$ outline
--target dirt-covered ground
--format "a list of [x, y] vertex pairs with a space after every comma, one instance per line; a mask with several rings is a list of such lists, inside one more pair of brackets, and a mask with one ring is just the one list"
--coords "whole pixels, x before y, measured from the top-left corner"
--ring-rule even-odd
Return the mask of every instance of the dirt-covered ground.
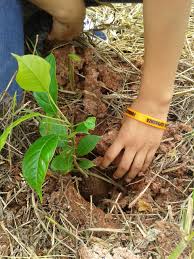
[[[117, 165], [117, 160], [109, 169], [102, 171], [97, 167], [90, 172], [95, 176], [90, 176], [86, 179], [79, 175], [70, 174], [66, 176], [53, 174], [49, 169], [45, 186], [42, 205], [23, 180], [21, 173], [21, 162], [23, 154], [32, 141], [38, 137], [38, 122], [34, 120], [26, 123], [14, 130], [0, 159], [0, 258], [58, 258], [107, 259], [166, 258], [181, 240], [183, 236], [181, 225], [181, 212], [187, 203], [187, 199], [194, 187], [193, 177], [194, 167], [194, 122], [193, 118], [194, 106], [194, 96], [193, 87], [194, 77], [193, 70], [194, 62], [192, 56], [193, 52], [192, 39], [194, 30], [192, 20], [190, 22], [187, 38], [177, 74], [175, 85], [175, 92], [169, 115], [169, 126], [165, 133], [152, 165], [146, 173], [138, 176], [133, 182], [127, 185], [123, 181], [115, 182], [111, 177]], [[143, 33], [141, 9], [141, 5], [128, 5], [128, 16], [126, 8], [121, 5], [116, 5], [117, 13], [111, 27], [106, 26], [109, 39], [109, 44], [96, 39], [87, 38], [58, 47], [53, 50], [57, 63], [57, 79], [60, 87], [59, 92], [59, 106], [72, 122], [79, 122], [91, 115], [97, 117], [97, 126], [94, 133], [103, 137], [90, 158], [97, 162], [102, 157], [117, 135], [125, 108], [137, 97], [143, 65]], [[74, 64], [75, 84], [69, 82], [68, 53], [77, 53], [82, 61]], [[93, 18], [101, 14], [99, 22], [107, 21], [106, 13], [109, 9], [109, 20], [115, 11], [110, 12], [109, 7], [105, 7], [103, 12], [91, 9], [89, 13]], [[31, 95], [27, 94], [22, 109], [38, 109]], [[1, 119], [2, 129], [13, 119], [9, 110]], [[188, 258], [190, 251], [188, 246], [181, 258]]]

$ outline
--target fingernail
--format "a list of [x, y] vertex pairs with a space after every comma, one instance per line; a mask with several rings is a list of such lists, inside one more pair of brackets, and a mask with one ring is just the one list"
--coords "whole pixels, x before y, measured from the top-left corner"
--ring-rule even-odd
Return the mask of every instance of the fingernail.
[[99, 165], [100, 169], [102, 169], [103, 170], [107, 168], [102, 164]]
[[114, 179], [119, 179], [119, 176], [115, 174], [113, 176]]
[[128, 183], [130, 183], [132, 180], [133, 179], [127, 178], [124, 180]]
[[139, 177], [144, 176], [144, 172], [141, 172], [139, 173], [138, 174]]

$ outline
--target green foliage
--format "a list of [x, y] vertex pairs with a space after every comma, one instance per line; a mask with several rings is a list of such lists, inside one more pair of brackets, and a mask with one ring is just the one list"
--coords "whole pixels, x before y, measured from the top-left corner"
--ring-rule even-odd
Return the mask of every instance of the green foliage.
[[77, 148], [77, 155], [80, 157], [84, 156], [91, 152], [95, 147], [98, 142], [99, 142], [100, 138], [99, 136], [93, 135], [88, 135], [86, 136], [80, 140], [80, 141]]
[[35, 99], [39, 106], [43, 109], [46, 114], [52, 116], [56, 114], [57, 113], [57, 109], [50, 99], [48, 93], [44, 92], [36, 92], [33, 94]]
[[67, 129], [66, 125], [65, 125], [60, 121], [53, 118], [45, 118], [41, 120], [39, 127], [39, 129], [41, 136], [52, 135], [57, 135], [59, 137], [66, 138], [67, 136]]
[[[30, 55], [20, 56], [13, 54], [18, 62], [18, 67], [19, 67], [16, 79], [18, 83], [23, 89], [33, 92], [34, 97], [39, 105], [46, 114], [46, 116], [38, 113], [32, 113], [24, 116], [14, 122], [9, 127], [8, 126], [0, 137], [0, 150], [3, 148], [10, 133], [13, 128], [26, 120], [38, 116], [41, 118], [39, 125], [39, 129], [41, 137], [34, 142], [29, 148], [24, 156], [22, 167], [23, 176], [29, 185], [38, 195], [41, 201], [42, 199], [42, 186], [45, 180], [46, 174], [50, 165], [52, 170], [62, 174], [66, 174], [74, 170], [78, 170], [85, 175], [89, 169], [95, 166], [94, 163], [83, 157], [87, 155], [93, 150], [100, 139], [100, 137], [95, 135], [90, 135], [90, 131], [95, 129], [96, 123], [96, 117], [89, 117], [84, 121], [76, 125], [71, 125], [65, 116], [60, 110], [57, 105], [58, 91], [58, 87], [56, 77], [56, 64], [54, 56], [51, 53], [45, 60], [42, 58], [35, 55]], [[74, 71], [73, 62], [80, 62], [80, 57], [75, 54], [69, 54], [69, 65], [72, 82], [74, 84]], [[77, 138], [80, 134], [84, 135], [77, 145]]]
[[39, 131], [41, 136], [52, 135], [57, 135], [58, 137], [58, 147], [64, 147], [66, 144], [67, 146], [68, 139], [67, 141], [68, 134], [68, 130], [66, 125], [61, 121], [54, 118], [45, 118], [41, 120], [39, 126]]
[[82, 160], [78, 163], [81, 169], [86, 170], [91, 168], [95, 166], [95, 164], [91, 161], [87, 159], [83, 159], [85, 160]]
[[88, 134], [89, 132], [89, 130], [94, 130], [96, 125], [96, 118], [94, 117], [88, 117], [90, 118], [86, 119], [87, 120], [83, 122], [78, 124], [75, 130], [75, 132], [79, 133], [83, 133]]
[[57, 146], [58, 141], [58, 137], [54, 135], [48, 135], [50, 136], [45, 136], [40, 138], [33, 143], [30, 147], [26, 153], [22, 164], [22, 168], [23, 176], [30, 186], [30, 187], [36, 191], [41, 201], [42, 199], [42, 185], [44, 182], [45, 178], [49, 165], [49, 164], [53, 157]]
[[77, 63], [81, 62], [81, 58], [77, 55], [75, 53], [71, 53], [69, 54], [68, 55], [68, 78], [71, 86], [71, 90], [74, 91], [75, 89], [75, 78], [74, 63], [77, 62]]
[[5, 129], [3, 133], [0, 137], [0, 152], [6, 143], [8, 137], [11, 133], [12, 129], [20, 124], [25, 121], [30, 119], [34, 117], [40, 116], [40, 114], [38, 113], [31, 113], [21, 117], [12, 123]]
[[56, 75], [56, 62], [55, 58], [53, 54], [51, 54], [46, 57], [46, 61], [50, 64], [51, 69], [50, 70], [50, 74], [51, 80], [49, 88], [49, 92], [51, 96], [55, 103], [57, 102], [58, 96], [58, 85]]
[[63, 152], [59, 155], [54, 158], [51, 165], [51, 169], [54, 171], [62, 172], [60, 173], [66, 174], [73, 170], [73, 151], [71, 148], [70, 151], [66, 152], [66, 151]]
[[49, 86], [51, 81], [50, 72], [49, 74], [50, 69], [50, 65], [47, 61], [42, 58], [38, 56], [30, 55], [19, 56], [15, 54], [12, 54], [16, 59], [18, 63], [18, 70], [16, 78], [17, 83], [21, 86], [20, 87], [27, 91], [40, 92], [49, 92]]
[[[53, 54], [50, 54], [46, 59], [46, 60], [50, 65], [51, 66], [50, 73], [50, 77], [51, 79], [49, 89], [49, 93], [47, 92], [34, 92], [34, 97], [39, 105], [46, 113], [47, 114], [51, 115], [55, 115], [57, 113], [56, 102], [57, 104], [58, 90], [58, 86], [56, 78], [56, 63], [55, 58]], [[51, 99], [52, 97], [52, 101]]]
[[69, 55], [68, 53], [68, 58], [72, 61], [77, 62], [81, 62], [81, 59], [79, 55], [78, 57], [78, 55], [74, 53], [70, 53]]

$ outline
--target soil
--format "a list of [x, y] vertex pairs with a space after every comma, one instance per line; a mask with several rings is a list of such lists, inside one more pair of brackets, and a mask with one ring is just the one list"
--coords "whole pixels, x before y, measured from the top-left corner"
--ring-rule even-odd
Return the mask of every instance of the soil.
[[43, 206], [48, 207], [55, 213], [59, 212], [64, 214], [67, 218], [74, 226], [78, 226], [80, 229], [84, 229], [90, 227], [115, 228], [119, 228], [120, 225], [114, 217], [110, 214], [105, 213], [99, 208], [97, 208], [93, 203], [92, 205], [83, 198], [80, 194], [78, 190], [76, 190], [75, 185], [72, 180], [70, 176], [65, 176], [67, 177], [59, 178], [55, 179], [49, 178], [44, 190], [44, 195]]
[[[179, 227], [174, 224], [167, 222], [163, 221], [159, 221], [157, 222], [156, 223], [156, 229], [160, 230], [159, 231], [159, 234], [156, 241], [161, 252], [162, 257], [164, 258], [168, 256], [168, 252], [172, 250], [174, 248], [176, 248], [177, 242], [178, 244], [181, 240], [181, 232]], [[187, 250], [181, 257], [178, 258], [182, 259], [187, 258], [188, 256]]]
[[[113, 91], [119, 90], [121, 87], [122, 79], [121, 75], [115, 73], [106, 65], [102, 63], [98, 64], [98, 62], [95, 57], [95, 50], [91, 48], [87, 48], [84, 50], [70, 45], [62, 49], [55, 50], [54, 53], [57, 63], [57, 79], [61, 87], [66, 90], [73, 90], [81, 89], [83, 97], [83, 113], [79, 112], [75, 113], [75, 122], [79, 121], [89, 115], [92, 115], [100, 119], [104, 119], [107, 114], [108, 110], [108, 105], [103, 100], [103, 94]], [[68, 54], [70, 53], [74, 53], [78, 54], [81, 58], [81, 62], [73, 62], [74, 69], [75, 75], [75, 79], [76, 89], [72, 89], [68, 77], [68, 65], [69, 61]], [[81, 109], [82, 107], [75, 107]]]
[[[169, 126], [164, 135], [163, 140], [155, 156], [155, 161], [145, 174], [141, 174], [131, 183], [127, 185], [123, 182], [115, 183], [111, 177], [119, 161], [119, 157], [109, 169], [104, 171], [97, 167], [87, 179], [77, 175], [58, 176], [49, 171], [44, 189], [43, 203], [35, 202], [40, 214], [39, 222], [44, 221], [45, 237], [35, 240], [36, 234], [30, 235], [32, 230], [25, 228], [25, 236], [21, 237], [22, 242], [26, 242], [25, 237], [29, 235], [35, 252], [39, 255], [45, 255], [52, 247], [52, 239], [47, 232], [50, 227], [50, 222], [45, 221], [45, 214], [52, 215], [55, 221], [71, 230], [77, 233], [87, 233], [83, 236], [89, 244], [91, 236], [85, 231], [91, 228], [100, 230], [92, 232], [93, 236], [105, 241], [112, 238], [111, 248], [97, 244], [89, 245], [91, 247], [81, 246], [77, 251], [81, 259], [106, 258], [122, 259], [149, 258], [166, 258], [182, 237], [175, 220], [179, 215], [181, 203], [190, 193], [194, 186], [192, 181], [193, 173], [191, 169], [194, 164], [192, 153], [185, 135], [191, 131], [193, 125], [185, 124], [179, 121], [171, 121]], [[91, 158], [98, 164], [100, 160], [115, 139], [121, 124], [121, 115], [122, 111], [114, 110], [114, 102], [118, 103], [117, 98], [108, 99], [116, 90], [119, 94], [125, 81], [129, 84], [133, 93], [137, 91], [138, 86], [132, 83], [135, 78], [118, 72], [98, 58], [94, 48], [81, 47], [69, 44], [53, 51], [57, 64], [57, 79], [60, 87], [59, 96], [59, 105], [62, 111], [75, 123], [79, 122], [91, 115], [97, 117], [97, 126], [93, 133], [103, 137], [97, 146]], [[2, 217], [3, 226], [12, 227], [12, 231], [16, 236], [15, 229], [16, 223], [23, 229], [22, 220], [25, 214], [26, 223], [37, 218], [37, 212], [29, 208], [31, 193], [27, 187], [21, 175], [21, 159], [15, 158], [11, 172], [6, 161], [0, 170], [6, 172], [0, 183], [0, 188], [4, 202], [8, 204], [4, 210]], [[10, 236], [0, 227], [0, 255], [10, 255]], [[73, 62], [75, 83], [69, 82], [68, 66], [69, 62], [68, 53], [75, 53], [81, 57], [81, 62]], [[75, 242], [68, 238], [65, 242], [76, 250]], [[53, 229], [59, 240], [64, 240], [64, 236], [60, 232]], [[125, 63], [117, 59], [120, 67], [126, 67]], [[107, 177], [108, 182], [99, 179], [99, 176]], [[23, 126], [24, 131], [30, 132], [29, 126]], [[160, 169], [162, 164], [163, 166], [159, 175], [152, 181]], [[139, 60], [139, 69], [143, 66], [142, 60]], [[175, 221], [170, 223], [166, 220], [170, 217]], [[118, 184], [122, 185], [125, 190], [118, 188]], [[62, 216], [66, 218], [67, 223], [62, 220]], [[165, 156], [164, 165], [161, 159]], [[142, 190], [148, 189], [142, 195]], [[15, 222], [13, 217], [7, 215], [15, 215]], [[114, 230], [119, 230], [116, 236]], [[103, 230], [110, 229], [110, 233]], [[126, 105], [130, 105], [129, 99]], [[121, 229], [127, 230], [122, 233]], [[40, 229], [36, 228], [39, 234]], [[156, 248], [160, 246], [160, 251]]]

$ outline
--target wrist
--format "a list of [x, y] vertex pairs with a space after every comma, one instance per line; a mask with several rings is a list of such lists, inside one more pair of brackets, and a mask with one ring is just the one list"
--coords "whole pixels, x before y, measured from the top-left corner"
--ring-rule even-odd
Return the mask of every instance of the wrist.
[[160, 103], [156, 101], [151, 99], [152, 98], [144, 98], [144, 96], [139, 96], [134, 102], [131, 107], [132, 108], [144, 114], [155, 117], [156, 118], [163, 120], [167, 120], [168, 113], [169, 109], [170, 102], [168, 103]]

